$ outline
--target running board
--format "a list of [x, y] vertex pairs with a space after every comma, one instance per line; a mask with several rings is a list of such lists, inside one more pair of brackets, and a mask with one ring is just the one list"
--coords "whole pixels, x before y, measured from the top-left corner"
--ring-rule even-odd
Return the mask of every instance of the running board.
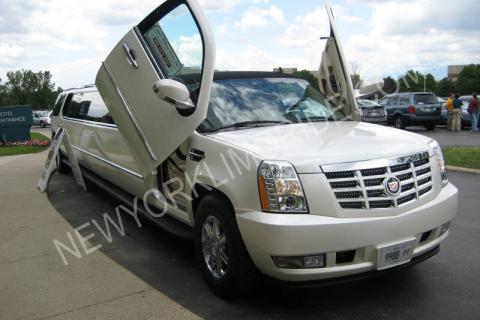
[[[177, 237], [193, 241], [194, 235], [193, 229], [189, 226], [181, 222], [167, 214], [160, 218], [155, 218], [150, 215], [145, 208], [142, 199], [137, 200], [137, 211], [141, 216], [162, 229]], [[81, 169], [83, 177], [103, 190], [118, 200], [124, 205], [133, 211], [133, 206], [135, 197], [104, 179], [87, 169], [83, 167]], [[68, 161], [64, 160], [64, 162], [68, 164]]]

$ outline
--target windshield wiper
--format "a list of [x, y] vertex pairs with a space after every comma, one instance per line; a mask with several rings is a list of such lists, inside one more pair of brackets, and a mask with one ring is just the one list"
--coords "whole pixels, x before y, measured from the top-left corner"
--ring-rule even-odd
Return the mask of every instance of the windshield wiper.
[[346, 117], [340, 118], [336, 118], [333, 116], [326, 117], [322, 116], [317, 116], [315, 117], [310, 117], [301, 119], [301, 122], [317, 122], [332, 121], [330, 122], [337, 121], [350, 121], [352, 120]]
[[293, 123], [289, 121], [285, 121], [265, 120], [257, 120], [255, 121], [248, 121], [240, 122], [223, 127], [210, 131], [211, 132], [217, 132], [222, 130], [238, 128], [259, 127], [259, 126], [273, 124], [271, 125], [284, 124], [289, 124]]

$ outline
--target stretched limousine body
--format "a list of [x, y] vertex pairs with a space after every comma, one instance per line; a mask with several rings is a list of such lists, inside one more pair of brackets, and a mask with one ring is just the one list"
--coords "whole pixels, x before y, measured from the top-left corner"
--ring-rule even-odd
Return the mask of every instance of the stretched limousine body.
[[[125, 35], [103, 63], [97, 75], [96, 85], [67, 91], [59, 95], [52, 120], [54, 129], [65, 128], [84, 174], [111, 185], [110, 189], [145, 199], [154, 212], [167, 214], [157, 220], [170, 219], [185, 227], [194, 238], [200, 268], [210, 287], [220, 296], [235, 296], [246, 293], [255, 286], [260, 275], [291, 283], [305, 284], [317, 281], [343, 280], [379, 274], [384, 270], [410, 265], [434, 255], [449, 232], [449, 224], [456, 214], [457, 190], [447, 179], [442, 152], [438, 144], [430, 138], [390, 128], [360, 122], [349, 75], [329, 7], [327, 7], [332, 28], [321, 60], [319, 88], [296, 76], [266, 72], [214, 72], [215, 49], [213, 35], [198, 3], [193, 0], [168, 0]], [[66, 154], [62, 152], [58, 169], [64, 173], [69, 168]], [[198, 45], [193, 47], [180, 45], [186, 39]]]

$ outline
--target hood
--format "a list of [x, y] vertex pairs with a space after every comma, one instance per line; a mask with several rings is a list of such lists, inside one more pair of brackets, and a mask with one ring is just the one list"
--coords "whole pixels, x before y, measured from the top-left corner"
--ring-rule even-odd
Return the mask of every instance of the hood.
[[427, 143], [433, 139], [424, 136], [392, 128], [360, 122], [350, 121], [351, 122], [341, 121], [337, 122], [327, 122], [281, 125], [221, 132], [209, 135], [212, 138], [217, 139], [254, 153], [263, 160], [286, 160], [293, 164], [299, 173], [314, 173], [321, 172], [320, 165], [343, 163], [402, 156], [418, 152], [428, 151]]

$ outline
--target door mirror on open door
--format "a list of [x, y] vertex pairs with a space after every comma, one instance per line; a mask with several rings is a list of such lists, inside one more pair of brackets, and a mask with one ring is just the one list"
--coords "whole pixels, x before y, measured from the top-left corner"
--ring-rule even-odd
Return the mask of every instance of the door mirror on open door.
[[196, 108], [190, 98], [190, 94], [188, 88], [183, 84], [177, 81], [169, 79], [161, 79], [156, 82], [153, 87], [153, 90], [160, 99], [171, 104], [180, 110], [184, 110], [188, 111], [194, 108]]

